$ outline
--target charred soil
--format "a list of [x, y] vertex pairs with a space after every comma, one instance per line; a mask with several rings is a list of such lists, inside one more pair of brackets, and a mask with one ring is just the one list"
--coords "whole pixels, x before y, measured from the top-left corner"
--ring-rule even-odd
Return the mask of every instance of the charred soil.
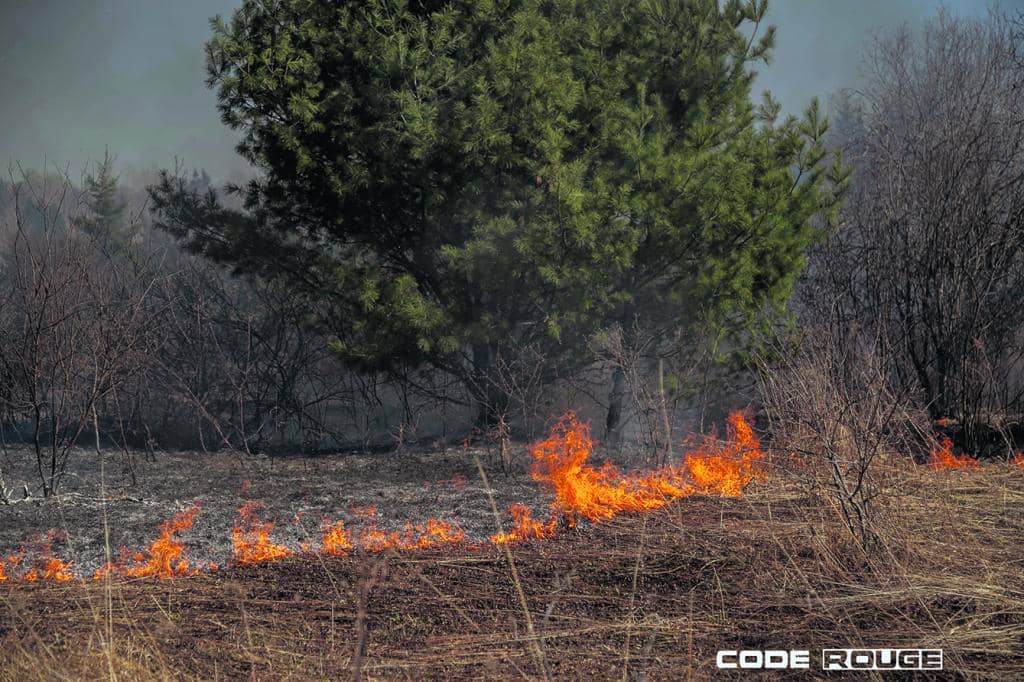
[[19, 679], [127, 676], [138, 678], [509, 678], [513, 677], [678, 679], [718, 677], [714, 662], [717, 649], [894, 646], [944, 648], [947, 671], [967, 676], [1010, 678], [1024, 675], [1024, 588], [1019, 580], [1024, 561], [1024, 472], [1011, 466], [940, 472], [901, 462], [883, 462], [890, 483], [874, 514], [880, 543], [866, 551], [849, 537], [823, 494], [807, 486], [803, 474], [782, 463], [766, 463], [767, 476], [739, 498], [692, 496], [650, 513], [621, 515], [605, 523], [564, 528], [553, 538], [500, 546], [468, 543], [421, 551], [355, 552], [345, 558], [310, 555], [185, 578], [0, 585], [0, 671]]

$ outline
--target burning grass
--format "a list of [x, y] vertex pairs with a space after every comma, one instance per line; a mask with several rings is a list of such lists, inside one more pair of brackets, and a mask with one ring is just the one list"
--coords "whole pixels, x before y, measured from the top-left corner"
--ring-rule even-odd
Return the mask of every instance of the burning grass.
[[947, 437], [943, 437], [936, 448], [929, 454], [928, 465], [935, 470], [962, 469], [979, 469], [980, 463], [969, 455], [963, 454], [958, 456], [953, 453], [953, 441]]
[[33, 538], [16, 552], [12, 552], [5, 557], [0, 557], [0, 583], [17, 581], [32, 583], [42, 580], [63, 583], [73, 580], [73, 565], [53, 556], [52, 547], [54, 543], [63, 539], [61, 531], [54, 529], [43, 536]]
[[534, 464], [531, 474], [535, 480], [551, 485], [556, 494], [555, 511], [565, 514], [570, 526], [574, 526], [580, 517], [594, 522], [608, 520], [622, 512], [645, 512], [663, 507], [672, 500], [697, 494], [716, 494], [738, 497], [755, 476], [755, 465], [763, 456], [758, 442], [742, 414], [737, 412], [730, 416], [727, 436], [724, 444], [711, 437], [686, 454], [682, 465], [670, 465], [650, 471], [625, 474], [610, 464], [595, 469], [589, 462], [593, 447], [588, 427], [570, 413], [556, 424], [550, 437], [531, 448]]
[[247, 565], [289, 557], [295, 554], [293, 550], [285, 546], [273, 543], [269, 538], [274, 527], [274, 522], [264, 522], [258, 518], [256, 511], [260, 506], [259, 502], [249, 501], [239, 511], [239, 521], [232, 531], [232, 544], [234, 560], [240, 565]]
[[[602, 523], [624, 512], [644, 512], [662, 508], [674, 499], [699, 494], [738, 496], [755, 477], [755, 465], [764, 455], [742, 413], [731, 414], [725, 442], [709, 436], [686, 454], [682, 463], [642, 472], [622, 472], [609, 462], [596, 469], [590, 461], [594, 448], [588, 426], [569, 413], [555, 425], [549, 438], [530, 446], [532, 479], [553, 489], [555, 497], [548, 520], [534, 520], [525, 505], [513, 504], [509, 510], [513, 525], [490, 536], [489, 543], [498, 544], [553, 537], [561, 525], [574, 529], [580, 519]], [[467, 539], [465, 532], [452, 522], [430, 517], [422, 522], [407, 522], [401, 530], [386, 530], [378, 523], [376, 507], [350, 509], [352, 518], [364, 526], [355, 533], [344, 519], [324, 520], [320, 544], [304, 543], [297, 549], [272, 541], [275, 522], [262, 520], [257, 513], [262, 504], [249, 500], [239, 509], [237, 521], [231, 532], [232, 565], [243, 566], [288, 558], [300, 553], [318, 553], [339, 557], [354, 551], [419, 550], [458, 544], [480, 544]], [[125, 547], [118, 563], [109, 562], [92, 575], [96, 581], [113, 576], [166, 578], [198, 575], [202, 570], [218, 570], [216, 563], [193, 567], [185, 556], [186, 547], [176, 536], [191, 528], [200, 509], [197, 505], [162, 523], [160, 536], [147, 550], [130, 555]], [[72, 580], [71, 566], [51, 557], [49, 541], [39, 555], [45, 562], [43, 578], [59, 581]], [[13, 579], [30, 582], [40, 579], [37, 568], [28, 571], [0, 573], [0, 582]], [[11, 569], [18, 567], [26, 552], [11, 557]]]
[[[234, 559], [221, 571], [201, 571], [187, 563], [179, 533], [191, 527], [199, 509], [186, 510], [165, 523], [149, 550], [117, 563], [103, 583], [38, 582], [0, 589], [0, 671], [24, 679], [94, 676], [98, 665], [131, 679], [186, 677], [564, 677], [713, 677], [717, 648], [815, 648], [835, 646], [942, 647], [947, 668], [965, 676], [1024, 676], [1024, 591], [1019, 578], [1024, 559], [1024, 477], [1016, 466], [985, 466], [961, 474], [912, 465], [907, 458], [879, 457], [871, 473], [882, 483], [872, 514], [878, 541], [869, 552], [851, 538], [825, 493], [813, 461], [764, 452], [740, 415], [736, 415], [723, 441], [707, 439], [694, 446], [681, 463], [642, 473], [590, 464], [591, 444], [586, 427], [570, 416], [533, 449], [532, 477], [556, 493], [547, 518], [535, 519], [522, 504], [510, 508], [511, 524], [483, 542], [466, 539], [455, 525], [434, 518], [389, 531], [380, 526], [375, 508], [350, 509], [345, 518], [322, 519], [318, 545], [293, 548], [273, 542], [274, 524], [259, 517], [257, 503], [243, 505], [233, 535]], [[46, 570], [39, 558], [0, 562], [17, 581], [31, 568]], [[183, 580], [130, 580], [131, 576], [184, 576]]]
[[[623, 514], [594, 527], [563, 530], [540, 542], [522, 542], [510, 546], [535, 634], [531, 638], [502, 547], [456, 544], [419, 551], [351, 552], [339, 557], [309, 554], [172, 581], [118, 581], [108, 586], [41, 583], [0, 591], [0, 670], [25, 679], [93, 675], [109, 662], [130, 677], [350, 677], [356, 665], [363, 676], [428, 678], [532, 676], [621, 678], [624, 672], [659, 679], [713, 676], [717, 648], [771, 648], [876, 645], [942, 647], [947, 668], [965, 676], [1018, 677], [1024, 674], [1024, 589], [1021, 585], [1024, 477], [1010, 467], [985, 467], [965, 477], [889, 461], [881, 464], [889, 482], [884, 505], [877, 510], [883, 546], [867, 555], [847, 536], [840, 522], [803, 484], [799, 473], [768, 462], [770, 484], [750, 488], [743, 497], [690, 496], [646, 514]], [[110, 638], [104, 606], [110, 591]]]
[[[110, 576], [145, 577], [156, 577], [162, 579], [199, 574], [201, 568], [192, 566], [184, 556], [186, 546], [178, 539], [177, 535], [191, 528], [201, 508], [197, 504], [189, 509], [178, 513], [169, 520], [161, 524], [159, 536], [146, 551], [137, 553], [130, 558], [123, 555], [119, 563], [108, 563], [95, 572], [93, 579], [98, 581]], [[206, 565], [208, 569], [216, 570], [216, 565]]]

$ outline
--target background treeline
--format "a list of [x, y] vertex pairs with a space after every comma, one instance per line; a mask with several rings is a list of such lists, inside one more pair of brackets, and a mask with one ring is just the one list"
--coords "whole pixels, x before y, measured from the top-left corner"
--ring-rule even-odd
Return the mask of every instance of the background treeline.
[[[521, 113], [516, 91], [487, 103], [488, 116], [508, 105], [510, 138], [490, 137], [478, 126], [438, 133], [419, 93], [333, 105], [368, 107], [352, 120], [317, 121], [320, 91], [290, 79], [297, 92], [287, 111], [264, 111], [279, 100], [276, 65], [251, 84], [239, 75], [253, 54], [246, 27], [271, 11], [287, 26], [290, 3], [248, 7], [208, 45], [211, 82], [219, 84], [225, 121], [250, 131], [242, 150], [265, 173], [244, 188], [216, 189], [204, 173], [179, 169], [120, 185], [108, 157], [77, 182], [54, 170], [41, 175], [14, 167], [0, 189], [0, 422], [4, 441], [30, 443], [45, 495], [58, 488], [71, 448], [92, 437], [121, 450], [130, 477], [136, 453], [168, 447], [287, 451], [454, 441], [473, 433], [498, 440], [538, 435], [551, 418], [572, 407], [591, 419], [603, 441], [663, 460], [684, 431], [706, 429], [731, 407], [752, 405], [778, 447], [828, 458], [831, 482], [854, 519], [872, 495], [863, 476], [879, 451], [927, 452], [936, 422], [975, 456], [1004, 457], [1018, 449], [1024, 382], [1024, 22], [995, 12], [983, 21], [964, 21], [942, 13], [917, 36], [897, 30], [867, 49], [864, 88], [833, 98], [831, 124], [812, 103], [803, 118], [778, 122], [774, 102], [753, 108], [746, 65], [764, 57], [772, 41], [736, 40], [735, 27], [765, 13], [759, 2], [707, 11], [717, 53], [691, 83], [668, 82], [655, 107], [631, 98], [591, 120], [563, 120], [564, 130], [603, 141], [599, 154], [565, 137], [544, 118]], [[376, 116], [372, 144], [345, 157], [321, 131], [343, 130]], [[374, 166], [376, 187], [408, 195], [368, 194], [365, 155], [390, 145], [403, 149], [410, 163]], [[647, 47], [660, 54], [659, 41], [687, 41], [636, 9], [638, 26], [653, 36]], [[567, 69], [564, 83], [527, 83], [541, 99], [572, 90], [574, 73]], [[516, 173], [487, 175], [488, 160], [507, 151]], [[454, 55], [482, 49], [445, 33]], [[683, 171], [699, 179], [680, 197], [673, 181]], [[455, 104], [434, 92], [443, 107], [483, 106], [479, 95]], [[521, 157], [518, 137], [549, 142]], [[437, 170], [457, 157], [457, 178]], [[556, 159], [535, 174], [536, 155]], [[373, 79], [373, 60], [353, 77]], [[557, 160], [570, 153], [580, 156], [571, 169]], [[609, 69], [607, 88], [626, 73]], [[380, 33], [367, 16], [367, 41]], [[445, 146], [462, 135], [463, 153]], [[351, 174], [350, 186], [328, 175]]]
[[778, 449], [824, 464], [815, 489], [828, 492], [850, 530], [864, 543], [873, 542], [872, 505], [885, 486], [885, 475], [873, 475], [872, 463], [884, 452], [925, 459], [941, 437], [949, 437], [956, 451], [981, 459], [1006, 460], [1024, 447], [1022, 420], [1024, 331], [1021, 302], [1024, 295], [1024, 20], [992, 12], [986, 20], [967, 21], [942, 13], [917, 34], [898, 29], [869, 47], [864, 63], [865, 87], [835, 98], [831, 141], [852, 167], [851, 184], [836, 230], [809, 251], [809, 262], [791, 305], [797, 324], [793, 334], [782, 336], [773, 353], [760, 363], [761, 402]]
[[[30, 445], [44, 495], [59, 488], [72, 448], [92, 445], [98, 433], [103, 448], [122, 452], [126, 480], [134, 480], [137, 457], [153, 457], [159, 448], [218, 449], [279, 453], [450, 443], [472, 436], [498, 440], [539, 435], [553, 417], [572, 407], [604, 423], [612, 385], [629, 442], [660, 459], [671, 449], [671, 423], [708, 424], [721, 415], [729, 399], [722, 385], [751, 381], [716, 360], [714, 349], [695, 336], [658, 339], [641, 329], [607, 331], [594, 339], [594, 366], [551, 378], [551, 364], [536, 348], [523, 347], [495, 362], [491, 390], [501, 392], [503, 409], [496, 423], [480, 426], [473, 398], [458, 381], [433, 368], [399, 372], [369, 372], [347, 367], [338, 358], [334, 337], [316, 322], [327, 313], [322, 302], [257, 277], [232, 274], [229, 268], [184, 251], [172, 237], [154, 227], [145, 186], [159, 179], [156, 174], [120, 183], [109, 155], [76, 181], [56, 168], [45, 174], [12, 166], [0, 188], [0, 432], [4, 445]], [[210, 190], [210, 178], [202, 171], [182, 170], [177, 175], [198, 193]]]
[[[273, 287], [235, 277], [177, 249], [172, 240], [152, 229], [145, 207], [145, 189], [118, 187], [110, 158], [96, 165], [78, 187], [65, 175], [13, 171], [0, 189], [3, 220], [0, 232], [0, 401], [4, 440], [31, 443], [45, 494], [57, 489], [71, 448], [99, 432], [106, 446], [114, 442], [124, 451], [127, 473], [134, 477], [134, 453], [159, 447], [252, 448], [283, 442], [314, 447], [327, 444], [345, 424], [348, 438], [356, 441], [382, 429], [367, 412], [345, 413], [347, 408], [379, 401], [385, 380], [342, 373], [331, 360], [326, 340], [304, 325], [305, 304]], [[210, 182], [203, 174], [193, 173], [190, 180], [198, 186]]]
[[843, 389], [851, 371], [876, 373], [875, 383], [904, 405], [921, 411], [934, 421], [952, 422], [951, 434], [963, 449], [980, 456], [1005, 455], [1018, 445], [1024, 382], [1024, 306], [1024, 36], [1024, 21], [994, 13], [983, 21], [958, 20], [943, 12], [916, 35], [900, 29], [869, 48], [864, 64], [867, 79], [863, 89], [836, 98], [832, 145], [842, 148], [853, 170], [851, 188], [843, 207], [838, 229], [810, 251], [810, 263], [793, 304], [803, 332], [799, 363], [814, 363]]

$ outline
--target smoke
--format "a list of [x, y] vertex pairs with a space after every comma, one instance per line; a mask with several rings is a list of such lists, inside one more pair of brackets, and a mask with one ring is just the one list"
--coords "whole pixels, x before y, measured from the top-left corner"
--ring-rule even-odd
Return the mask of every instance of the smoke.
[[[106, 147], [119, 157], [118, 170], [171, 166], [176, 155], [190, 167], [203, 167], [217, 180], [245, 173], [249, 166], [233, 152], [237, 136], [222, 125], [215, 109], [215, 94], [205, 89], [202, 46], [210, 35], [208, 20], [213, 14], [230, 15], [242, 0], [75, 0], [0, 0], [0, 157], [0, 166], [14, 159], [38, 168], [44, 159], [61, 164], [69, 163], [74, 177], [89, 159], [102, 158]], [[855, 83], [863, 44], [875, 30], [904, 22], [915, 25], [936, 12], [940, 3], [930, 0], [862, 0], [855, 2], [821, 2], [817, 0], [773, 0], [767, 20], [778, 27], [778, 44], [772, 64], [761, 68], [754, 92], [770, 89], [788, 113], [798, 113], [813, 95], [824, 99], [838, 89]], [[957, 0], [948, 5], [953, 14], [983, 14], [986, 0]]]
[[182, 158], [189, 166], [206, 167], [217, 180], [248, 167], [233, 151], [237, 136], [220, 122], [215, 106], [217, 97], [205, 87], [203, 43], [209, 38], [208, 18], [215, 14], [230, 14], [241, 0], [180, 0], [170, 3], [153, 0], [1, 0], [0, 11], [0, 166], [16, 160], [30, 167], [41, 167], [45, 157], [47, 164], [69, 164], [74, 178], [89, 160], [103, 158], [105, 147], [118, 156], [118, 170], [173, 165], [175, 156]]

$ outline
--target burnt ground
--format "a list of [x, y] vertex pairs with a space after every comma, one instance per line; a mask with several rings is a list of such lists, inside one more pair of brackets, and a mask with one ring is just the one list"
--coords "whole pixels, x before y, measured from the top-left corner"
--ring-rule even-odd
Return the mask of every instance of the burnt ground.
[[[872, 512], [877, 538], [864, 550], [843, 527], [831, 498], [793, 465], [769, 464], [765, 480], [753, 484], [742, 498], [690, 497], [647, 515], [622, 515], [608, 523], [560, 533], [555, 539], [502, 547], [466, 545], [414, 552], [357, 553], [345, 558], [306, 556], [166, 581], [118, 579], [110, 583], [0, 584], [0, 679], [534, 679], [707, 679], [723, 677], [713, 664], [718, 648], [810, 648], [813, 666], [821, 665], [817, 650], [824, 647], [885, 646], [945, 649], [945, 678], [1024, 679], [1024, 470], [992, 465], [977, 471], [933, 471], [901, 460], [879, 463], [882, 486]], [[394, 502], [414, 508], [444, 494], [440, 502], [464, 505], [465, 525], [486, 525], [487, 505], [473, 503], [472, 457], [419, 455], [428, 481], [461, 473], [468, 481], [456, 491], [430, 489], [382, 455], [349, 461], [289, 462], [270, 491], [254, 480], [249, 496], [284, 496], [266, 511], [282, 516], [304, 505], [334, 507], [362, 494], [361, 503], [372, 502], [378, 488], [356, 484], [356, 472], [376, 480], [385, 466], [402, 482], [387, 485]], [[253, 469], [234, 470], [230, 459], [191, 478], [176, 477], [161, 488], [163, 506], [192, 499], [177, 489], [185, 481], [208, 480], [230, 511], [199, 518], [189, 541], [201, 541], [212, 521], [230, 523], [238, 486]], [[536, 488], [526, 477], [503, 482], [494, 483], [507, 501]], [[123, 504], [123, 519], [134, 519], [143, 503]], [[341, 479], [325, 474], [333, 466]]]
[[[113, 552], [123, 546], [132, 550], [146, 546], [158, 535], [158, 525], [177, 512], [199, 503], [202, 507], [192, 529], [180, 535], [193, 562], [211, 561], [222, 565], [230, 556], [230, 532], [237, 519], [237, 509], [248, 500], [257, 500], [264, 506], [257, 512], [263, 520], [276, 520], [272, 540], [295, 547], [319, 539], [322, 519], [352, 518], [351, 508], [375, 506], [380, 527], [399, 530], [406, 522], [419, 522], [432, 515], [457, 524], [472, 538], [483, 539], [495, 532], [495, 521], [474, 458], [483, 462], [499, 511], [517, 502], [531, 507], [536, 514], [543, 514], [552, 497], [526, 474], [525, 447], [513, 448], [509, 464], [502, 468], [498, 453], [480, 448], [310, 456], [271, 457], [235, 452], [156, 453], [154, 458], [135, 452], [136, 484], [130, 486], [122, 452], [106, 453], [102, 490], [99, 459], [94, 450], [75, 450], [69, 460], [68, 474], [54, 499], [37, 498], [40, 486], [31, 451], [24, 447], [0, 453], [0, 469], [13, 498], [11, 504], [0, 504], [0, 555], [36, 544], [38, 538], [56, 528], [58, 532], [54, 555], [73, 562], [80, 573], [91, 574], [105, 559], [104, 512]], [[32, 496], [24, 501], [23, 486], [27, 486]]]

